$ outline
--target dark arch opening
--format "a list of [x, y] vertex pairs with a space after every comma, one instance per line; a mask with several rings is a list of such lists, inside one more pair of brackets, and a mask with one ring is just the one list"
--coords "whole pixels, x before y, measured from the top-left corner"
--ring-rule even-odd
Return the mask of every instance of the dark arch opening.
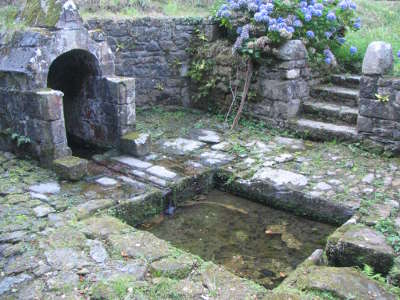
[[74, 155], [85, 156], [85, 148], [92, 149], [94, 145], [91, 145], [90, 118], [94, 118], [87, 112], [90, 105], [90, 99], [95, 98], [95, 88], [96, 79], [101, 76], [101, 71], [99, 63], [96, 57], [87, 51], [79, 49], [75, 49], [62, 54], [57, 57], [50, 66], [47, 81], [48, 88], [62, 91], [64, 94], [63, 102], [65, 125], [67, 133], [68, 144]]

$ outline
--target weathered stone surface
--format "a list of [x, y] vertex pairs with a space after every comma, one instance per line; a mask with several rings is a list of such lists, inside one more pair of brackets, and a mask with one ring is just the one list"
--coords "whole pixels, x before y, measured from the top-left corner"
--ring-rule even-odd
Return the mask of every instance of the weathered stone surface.
[[276, 169], [265, 167], [260, 169], [256, 172], [252, 178], [252, 180], [259, 181], [269, 181], [277, 185], [285, 185], [292, 186], [298, 188], [307, 185], [308, 181], [307, 177], [303, 176], [303, 175], [280, 169]]
[[149, 134], [133, 132], [123, 136], [121, 139], [121, 143], [120, 150], [125, 153], [130, 154], [136, 157], [141, 157], [145, 156], [149, 154], [151, 150], [151, 138]]
[[60, 187], [58, 183], [54, 182], [50, 182], [48, 183], [44, 183], [37, 185], [30, 186], [29, 189], [32, 192], [42, 194], [56, 194], [60, 192]]
[[45, 256], [49, 265], [58, 270], [66, 271], [90, 265], [88, 259], [83, 255], [75, 250], [68, 248], [61, 248], [53, 250], [49, 250], [44, 253]]
[[279, 59], [284, 60], [301, 60], [306, 58], [307, 56], [307, 51], [302, 41], [298, 40], [289, 40], [280, 47], [276, 55]]
[[100, 177], [102, 178], [96, 179], [96, 183], [97, 183], [105, 187], [107, 187], [114, 186], [118, 184], [118, 181], [112, 178], [108, 177]]
[[33, 278], [29, 275], [25, 274], [20, 274], [16, 276], [4, 277], [0, 282], [0, 295], [2, 295], [7, 292], [15, 286], [19, 284], [28, 280], [32, 279]]
[[216, 144], [221, 142], [221, 137], [216, 131], [204, 129], [195, 129], [191, 131], [190, 135], [194, 138], [202, 142], [203, 142], [211, 144]]
[[107, 238], [111, 235], [113, 235], [130, 232], [133, 228], [124, 223], [117, 219], [109, 216], [102, 216], [100, 217], [93, 217], [86, 220], [82, 221], [82, 232], [86, 235], [91, 238], [99, 238], [103, 239]]
[[101, 241], [95, 240], [89, 240], [88, 239], [87, 244], [90, 248], [90, 252], [89, 253], [91, 258], [98, 263], [103, 263], [109, 258], [108, 254]]
[[162, 149], [166, 151], [168, 153], [179, 155], [184, 155], [199, 149], [205, 146], [206, 144], [202, 142], [199, 141], [182, 138], [176, 138], [178, 139], [164, 141], [161, 145]]
[[133, 258], [144, 258], [148, 261], [154, 261], [164, 257], [168, 256], [169, 252], [168, 245], [165, 241], [159, 239], [150, 233], [146, 232], [137, 231], [129, 234], [121, 235], [112, 235], [108, 237], [109, 242], [113, 250], [123, 254], [128, 257]]
[[151, 163], [140, 160], [132, 157], [126, 156], [121, 156], [117, 157], [113, 157], [112, 159], [119, 162], [127, 165], [135, 169], [137, 169], [142, 170], [147, 169], [153, 166]]
[[99, 211], [104, 210], [114, 205], [114, 201], [111, 199], [94, 199], [96, 200], [91, 200], [83, 203], [77, 206], [76, 209], [76, 215], [78, 219], [83, 219], [88, 217], [94, 214]]
[[38, 206], [33, 209], [36, 216], [40, 218], [43, 217], [44, 217], [53, 212], [55, 212], [54, 208], [48, 205], [41, 205], [39, 206]]
[[228, 272], [221, 267], [220, 267], [210, 263], [205, 266], [204, 265], [200, 275], [201, 281], [208, 289], [210, 291], [215, 294], [217, 299], [245, 299], [260, 298], [265, 295], [266, 291], [250, 283], [244, 279], [238, 277]]
[[358, 266], [363, 267], [364, 263], [373, 267], [375, 271], [384, 274], [388, 272], [393, 264], [394, 254], [393, 249], [386, 243], [386, 239], [384, 235], [377, 231], [364, 225], [359, 224], [351, 225], [344, 225], [328, 238], [326, 249], [327, 256], [330, 264], [337, 266]]
[[354, 298], [355, 299], [370, 299], [372, 294], [375, 299], [396, 299], [396, 296], [386, 291], [378, 282], [368, 278], [353, 268], [340, 268], [320, 266], [311, 266], [307, 268], [301, 268], [295, 272], [296, 276], [292, 276], [283, 282], [283, 285], [293, 288], [299, 288], [305, 291], [313, 291], [328, 292], [342, 299]]
[[182, 255], [177, 258], [171, 257], [164, 258], [160, 260], [154, 262], [150, 265], [150, 269], [152, 274], [157, 277], [161, 276], [180, 279], [186, 278], [196, 264], [196, 260], [191, 257], [187, 255]]
[[368, 47], [366, 53], [364, 57], [362, 68], [362, 73], [366, 75], [383, 75], [392, 69], [393, 65], [393, 55], [392, 46], [388, 43], [377, 41], [371, 43]]
[[154, 166], [146, 170], [149, 173], [160, 178], [162, 178], [168, 180], [172, 180], [178, 177], [178, 175], [174, 172], [173, 172], [162, 166]]
[[228, 164], [230, 162], [234, 160], [234, 157], [231, 155], [217, 151], [206, 151], [200, 155], [201, 163], [206, 166], [211, 167], [217, 167]]
[[88, 160], [72, 156], [69, 156], [58, 159], [53, 162], [54, 169], [57, 174], [63, 179], [70, 180], [74, 181], [83, 178], [87, 173]]

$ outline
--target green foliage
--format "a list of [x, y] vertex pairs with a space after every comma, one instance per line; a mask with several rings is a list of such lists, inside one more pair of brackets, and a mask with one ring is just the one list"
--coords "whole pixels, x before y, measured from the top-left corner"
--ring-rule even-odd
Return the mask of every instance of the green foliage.
[[388, 281], [382, 274], [376, 273], [372, 267], [366, 264], [364, 264], [362, 271], [366, 276], [376, 281], [377, 281], [389, 291], [389, 292], [394, 294], [399, 297], [400, 295], [400, 288], [393, 286]]
[[377, 224], [375, 227], [378, 231], [382, 232], [386, 237], [386, 238], [389, 243], [393, 248], [396, 253], [400, 254], [400, 231], [397, 229], [395, 224], [393, 220], [389, 219], [381, 219]]
[[[374, 41], [384, 41], [393, 45], [394, 55], [400, 50], [400, 1], [382, 1], [360, 0], [354, 0], [357, 4], [360, 17], [362, 22], [362, 26], [360, 30], [355, 32], [348, 32], [346, 36], [347, 43], [345, 47], [341, 48], [335, 49], [334, 53], [338, 60], [339, 64], [343, 66], [345, 70], [352, 72], [360, 72], [363, 58], [369, 44]], [[353, 56], [348, 56], [348, 45], [355, 45], [358, 49], [358, 53]], [[400, 75], [400, 59], [395, 57], [394, 75]]]
[[367, 264], [364, 264], [364, 266], [362, 272], [367, 276], [372, 279], [376, 280], [382, 283], [385, 283], [386, 281], [386, 279], [379, 273], [375, 273], [374, 268], [371, 266]]

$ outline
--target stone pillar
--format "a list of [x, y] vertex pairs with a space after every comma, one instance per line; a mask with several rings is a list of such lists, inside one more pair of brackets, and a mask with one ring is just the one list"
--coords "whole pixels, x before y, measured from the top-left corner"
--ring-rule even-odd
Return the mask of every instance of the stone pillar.
[[34, 93], [34, 97], [27, 97], [27, 100], [31, 103], [25, 103], [26, 112], [30, 117], [26, 124], [26, 134], [31, 140], [33, 153], [41, 162], [46, 164], [56, 159], [64, 156], [71, 155], [71, 151], [68, 146], [64, 119], [63, 104], [63, 93], [55, 90], [42, 90]]
[[393, 54], [391, 45], [383, 42], [374, 42], [369, 45], [363, 61], [362, 72], [362, 76], [360, 84], [360, 91], [359, 114], [357, 122], [357, 129], [360, 136], [368, 139], [377, 145], [384, 147], [384, 149], [396, 152], [400, 151], [400, 78], [392, 78], [384, 75], [388, 73], [393, 67]]
[[105, 78], [105, 82], [107, 90], [108, 100], [114, 106], [116, 114], [116, 127], [118, 131], [117, 133], [119, 138], [129, 132], [135, 129], [136, 116], [135, 103], [135, 79], [126, 77], [113, 77], [109, 77]]

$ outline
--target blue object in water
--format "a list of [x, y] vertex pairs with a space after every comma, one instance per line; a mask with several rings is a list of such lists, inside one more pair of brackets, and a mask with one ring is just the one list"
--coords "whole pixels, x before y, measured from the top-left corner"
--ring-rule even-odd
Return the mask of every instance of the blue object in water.
[[174, 206], [170, 204], [165, 210], [164, 213], [167, 215], [173, 215], [176, 209], [176, 207], [174, 207]]

